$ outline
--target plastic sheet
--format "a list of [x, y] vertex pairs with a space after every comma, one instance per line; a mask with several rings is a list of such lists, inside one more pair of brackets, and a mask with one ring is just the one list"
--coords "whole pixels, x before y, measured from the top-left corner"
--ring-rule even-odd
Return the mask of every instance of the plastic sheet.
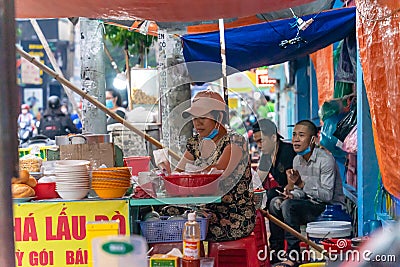
[[357, 113], [355, 105], [350, 111], [342, 120], [338, 122], [337, 127], [333, 135], [343, 142], [352, 129], [353, 127], [357, 125]]
[[224, 18], [243, 17], [260, 13], [274, 11], [309, 3], [315, 0], [287, 0], [283, 1], [269, 0], [264, 1], [254, 0], [243, 1], [239, 0], [229, 0], [217, 1], [213, 0], [191, 1], [190, 2], [178, 0], [155, 0], [151, 1], [133, 0], [116, 1], [114, 0], [75, 0], [65, 1], [43, 0], [15, 0], [16, 17], [21, 18], [55, 18], [76, 17], [99, 18], [106, 18], [124, 20], [142, 18], [159, 21], [168, 21], [172, 22], [185, 21], [195, 21], [210, 20], [218, 18]]
[[311, 54], [310, 56], [313, 62], [317, 78], [318, 92], [318, 102], [320, 106], [326, 101], [332, 98], [333, 94], [334, 82], [333, 73], [334, 75], [333, 68], [333, 45], [330, 45], [325, 48]]
[[342, 150], [348, 153], [353, 153], [353, 154], [357, 153], [357, 146], [358, 142], [357, 141], [357, 124], [350, 132], [345, 139], [343, 143]]
[[398, 61], [400, 57], [400, 1], [396, 0], [359, 0], [357, 3], [357, 29], [360, 53], [365, 85], [370, 108], [375, 147], [384, 186], [388, 192], [398, 198], [400, 197], [400, 109], [400, 65]]
[[331, 152], [334, 157], [339, 158], [344, 158], [346, 154], [345, 152], [335, 145], [338, 143], [338, 139], [332, 134], [336, 131], [337, 124], [343, 117], [342, 115], [336, 114], [332, 116], [331, 116], [324, 121], [324, 124], [321, 130], [321, 137], [320, 144]]

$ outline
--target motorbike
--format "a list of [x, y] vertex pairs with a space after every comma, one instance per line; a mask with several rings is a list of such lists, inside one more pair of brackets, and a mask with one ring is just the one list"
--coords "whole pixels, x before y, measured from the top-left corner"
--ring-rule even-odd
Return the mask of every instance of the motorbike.
[[37, 135], [33, 137], [27, 140], [29, 141], [22, 143], [21, 143], [20, 147], [23, 148], [29, 148], [35, 146], [48, 146], [55, 145], [55, 141], [44, 135]]
[[29, 123], [25, 122], [20, 122], [19, 124], [18, 135], [19, 141], [20, 139], [20, 144], [26, 143], [33, 135], [33, 131], [32, 127]]

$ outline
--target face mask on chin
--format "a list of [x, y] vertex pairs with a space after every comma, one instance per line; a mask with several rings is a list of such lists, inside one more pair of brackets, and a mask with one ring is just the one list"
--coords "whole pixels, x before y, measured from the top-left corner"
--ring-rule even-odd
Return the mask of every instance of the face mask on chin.
[[209, 135], [203, 138], [203, 140], [210, 140], [214, 138], [219, 132], [220, 131], [216, 128], [214, 128], [210, 133]]
[[298, 155], [303, 156], [311, 152], [311, 143], [312, 145], [315, 139], [314, 135], [311, 139], [311, 140], [308, 146], [305, 150], [298, 152], [297, 153]]

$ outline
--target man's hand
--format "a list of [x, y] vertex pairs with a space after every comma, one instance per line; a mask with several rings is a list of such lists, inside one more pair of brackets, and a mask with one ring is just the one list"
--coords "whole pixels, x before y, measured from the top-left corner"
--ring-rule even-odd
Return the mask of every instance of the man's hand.
[[298, 171], [293, 169], [287, 169], [286, 172], [288, 180], [288, 184], [290, 184], [297, 185], [301, 183], [301, 179], [300, 175]]
[[283, 197], [284, 195], [284, 199], [293, 199], [294, 197], [292, 193], [290, 192], [294, 189], [289, 187], [288, 186], [288, 185], [284, 188]]

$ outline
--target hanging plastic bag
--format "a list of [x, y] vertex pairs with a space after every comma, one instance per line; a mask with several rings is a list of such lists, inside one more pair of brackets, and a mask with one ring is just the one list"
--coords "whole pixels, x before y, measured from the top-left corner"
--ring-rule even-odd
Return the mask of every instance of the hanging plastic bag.
[[332, 134], [336, 137], [341, 141], [343, 142], [347, 136], [357, 123], [357, 118], [356, 105], [352, 105], [351, 109], [347, 115], [341, 120], [337, 123], [336, 131]]
[[328, 118], [336, 114], [337, 114], [341, 113], [343, 109], [343, 104], [340, 102], [342, 101], [330, 100], [332, 101], [328, 101], [324, 102], [320, 109], [319, 108], [318, 114], [322, 121], [324, 121]]
[[345, 152], [350, 153], [354, 154], [357, 153], [357, 124], [350, 132], [345, 139], [343, 143], [342, 150], [347, 151]]
[[321, 130], [321, 133], [320, 144], [332, 153], [333, 156], [337, 158], [345, 157], [346, 153], [338, 147], [335, 145], [338, 143], [338, 139], [332, 134], [336, 131], [337, 124], [341, 119], [342, 117], [338, 114], [337, 114], [326, 118], [326, 119], [323, 126]]

